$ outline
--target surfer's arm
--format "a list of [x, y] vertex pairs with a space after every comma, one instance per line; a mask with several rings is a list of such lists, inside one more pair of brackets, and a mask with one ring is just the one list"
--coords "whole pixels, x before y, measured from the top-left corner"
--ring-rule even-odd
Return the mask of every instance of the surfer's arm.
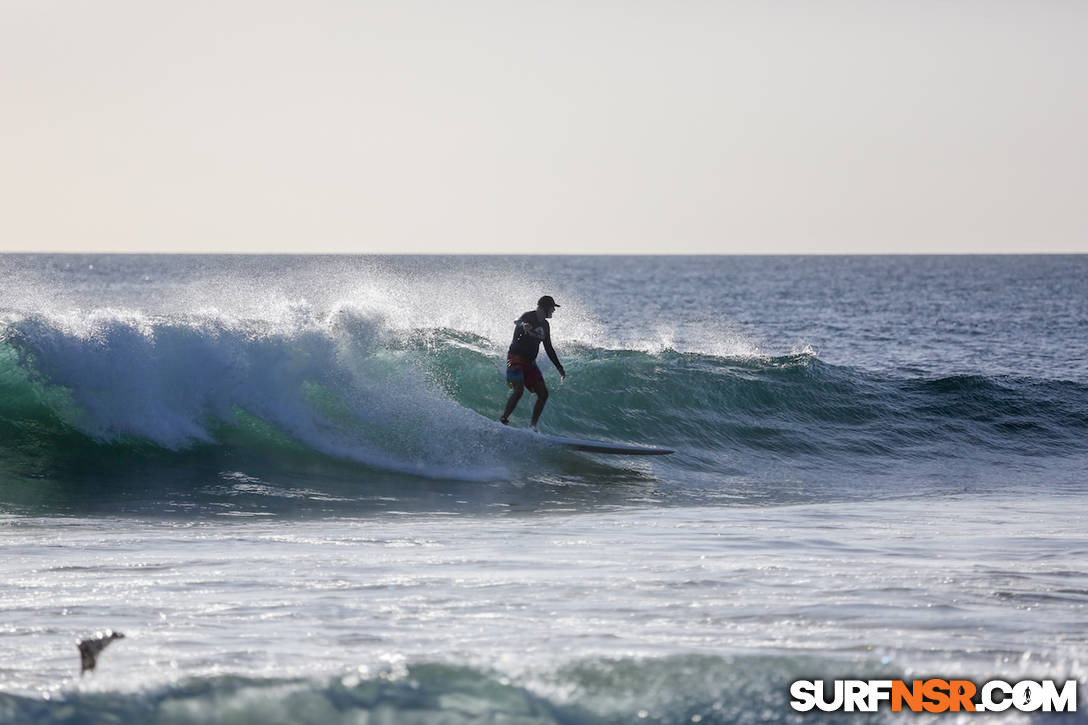
[[546, 353], [548, 357], [559, 372], [561, 377], [565, 378], [565, 370], [560, 362], [551, 342], [550, 331], [546, 331], [543, 343]]

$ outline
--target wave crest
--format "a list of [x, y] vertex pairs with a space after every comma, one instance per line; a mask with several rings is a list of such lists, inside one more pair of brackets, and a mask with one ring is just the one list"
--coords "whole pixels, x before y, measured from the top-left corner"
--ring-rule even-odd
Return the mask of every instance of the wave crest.
[[[501, 478], [526, 459], [528, 438], [493, 423], [508, 393], [503, 378], [503, 347], [484, 336], [442, 328], [401, 329], [378, 315], [342, 305], [329, 315], [316, 315], [304, 306], [276, 322], [236, 319], [213, 312], [175, 317], [152, 317], [110, 310], [69, 317], [27, 316], [8, 323], [0, 343], [0, 423], [14, 440], [33, 441], [35, 451], [69, 445], [74, 434], [94, 445], [147, 446], [178, 452], [197, 446], [299, 447], [311, 453], [420, 476], [474, 480]], [[1032, 456], [1084, 452], [1088, 418], [1088, 386], [1066, 381], [960, 376], [933, 379], [890, 376], [826, 364], [807, 347], [781, 357], [613, 349], [586, 344], [567, 344], [562, 352], [570, 376], [563, 386], [547, 371], [553, 395], [544, 418], [547, 431], [578, 437], [666, 445], [681, 452], [670, 464], [719, 471], [723, 460], [804, 459], [853, 465], [859, 460], [1017, 455]], [[531, 402], [523, 400], [513, 422], [526, 424]]]

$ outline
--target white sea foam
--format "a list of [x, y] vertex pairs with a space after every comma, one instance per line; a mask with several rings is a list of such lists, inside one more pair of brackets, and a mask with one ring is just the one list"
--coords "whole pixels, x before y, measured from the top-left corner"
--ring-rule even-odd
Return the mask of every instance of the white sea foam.
[[[7, 666], [0, 687], [9, 692], [62, 698], [75, 692], [142, 693], [164, 684], [205, 680], [209, 694], [194, 690], [200, 714], [218, 715], [233, 691], [220, 675], [266, 679], [270, 688], [292, 677], [348, 677], [409, 682], [409, 667], [418, 663], [470, 666], [525, 687], [549, 700], [602, 711], [602, 715], [646, 709], [674, 723], [689, 707], [709, 706], [752, 666], [756, 680], [818, 674], [833, 679], [878, 669], [907, 679], [922, 674], [986, 679], [1085, 678], [1083, 614], [1085, 532], [1079, 498], [992, 498], [981, 508], [975, 499], [873, 501], [765, 508], [669, 507], [545, 517], [393, 517], [312, 521], [147, 522], [108, 518], [31, 520], [6, 533], [8, 587], [0, 603], [10, 623], [0, 645]], [[94, 677], [79, 678], [75, 639], [108, 625], [128, 635], [106, 652]], [[789, 721], [784, 686], [759, 700], [774, 709], [769, 720]], [[238, 718], [250, 722], [262, 711], [258, 702], [239, 703]], [[750, 690], [724, 698], [739, 712], [752, 702]]]
[[302, 260], [293, 269], [271, 259], [217, 264], [213, 257], [171, 267], [171, 275], [159, 281], [145, 274], [149, 265], [133, 263], [132, 278], [124, 277], [125, 258], [115, 258], [93, 271], [110, 285], [105, 289], [88, 284], [87, 271], [68, 270], [79, 282], [69, 287], [28, 268], [12, 273], [0, 295], [0, 309], [8, 316], [38, 315], [83, 327], [125, 319], [136, 325], [147, 319], [212, 319], [233, 325], [252, 324], [287, 335], [307, 324], [322, 324], [346, 310], [370, 319], [388, 334], [445, 329], [479, 336], [498, 358], [505, 353], [517, 316], [534, 306], [540, 294], [554, 294], [562, 306], [551, 320], [556, 345], [584, 345], [609, 350], [630, 350], [654, 353], [670, 350], [739, 358], [763, 357], [762, 345], [731, 325], [727, 315], [699, 314], [696, 320], [656, 317], [638, 305], [637, 289], [626, 307], [597, 308], [595, 290], [586, 290], [561, 276], [553, 279], [547, 259], [528, 257], [516, 263], [485, 258], [454, 258], [455, 267], [443, 267], [432, 259], [405, 258], [394, 263], [382, 258]]

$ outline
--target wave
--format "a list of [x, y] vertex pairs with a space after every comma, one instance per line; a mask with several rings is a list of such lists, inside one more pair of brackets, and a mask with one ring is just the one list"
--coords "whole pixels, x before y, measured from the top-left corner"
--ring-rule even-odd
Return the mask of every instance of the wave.
[[[582, 661], [518, 684], [505, 676], [463, 666], [424, 662], [395, 671], [371, 674], [365, 668], [331, 680], [264, 679], [236, 676], [192, 678], [166, 687], [144, 687], [135, 692], [71, 691], [43, 699], [0, 693], [0, 720], [25, 723], [82, 722], [258, 723], [279, 722], [304, 723], [364, 722], [430, 723], [508, 722], [541, 725], [605, 725], [636, 722], [663, 724], [681, 723], [796, 722], [788, 697], [789, 683], [831, 665], [797, 657], [686, 655], [656, 659], [607, 659]], [[804, 721], [841, 720], [841, 716], [810, 713]], [[883, 718], [855, 713], [851, 721], [876, 722]]]
[[[493, 475], [509, 442], [482, 417], [460, 406], [420, 377], [409, 361], [381, 339], [383, 331], [374, 320], [347, 312], [325, 319], [298, 319], [289, 324], [231, 320], [214, 315], [161, 319], [107, 312], [74, 318], [26, 317], [9, 324], [0, 353], [0, 420], [10, 434], [40, 444], [82, 437], [84, 446], [106, 446], [126, 452], [152, 448], [176, 452], [234, 441], [266, 447], [302, 447], [314, 453], [396, 471], [458, 478]], [[457, 431], [456, 440], [440, 432]]]
[[[228, 318], [217, 313], [154, 317], [112, 310], [65, 316], [28, 315], [7, 322], [0, 337], [0, 435], [9, 470], [35, 471], [61, 460], [150, 456], [181, 458], [214, 449], [257, 460], [271, 455], [345, 461], [380, 470], [441, 479], [492, 480], [508, 476], [541, 448], [522, 433], [494, 424], [508, 392], [502, 376], [504, 346], [479, 335], [442, 328], [392, 329], [379, 318], [347, 307], [325, 316], [302, 310], [277, 322]], [[720, 468], [723, 454], [852, 465], [870, 459], [1033, 457], [1084, 453], [1088, 436], [1088, 385], [1069, 381], [963, 375], [926, 378], [877, 373], [824, 363], [811, 351], [776, 357], [601, 348], [583, 342], [562, 349], [570, 379], [561, 386], [550, 373], [552, 394], [545, 417], [546, 429], [557, 434], [666, 445], [680, 451], [666, 466]], [[531, 406], [523, 400], [513, 422], [524, 426]]]

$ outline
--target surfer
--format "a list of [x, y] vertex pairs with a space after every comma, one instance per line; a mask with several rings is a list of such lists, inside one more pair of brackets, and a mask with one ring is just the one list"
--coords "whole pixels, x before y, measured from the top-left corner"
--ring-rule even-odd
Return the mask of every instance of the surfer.
[[537, 309], [526, 312], [516, 321], [513, 339], [507, 355], [506, 380], [513, 391], [508, 400], [500, 422], [507, 426], [510, 415], [516, 407], [526, 387], [536, 395], [537, 399], [532, 412], [531, 427], [535, 431], [549, 394], [542, 374], [535, 362], [542, 342], [549, 358], [564, 380], [566, 372], [560, 363], [552, 345], [548, 320], [559, 306], [549, 294], [538, 299]]

